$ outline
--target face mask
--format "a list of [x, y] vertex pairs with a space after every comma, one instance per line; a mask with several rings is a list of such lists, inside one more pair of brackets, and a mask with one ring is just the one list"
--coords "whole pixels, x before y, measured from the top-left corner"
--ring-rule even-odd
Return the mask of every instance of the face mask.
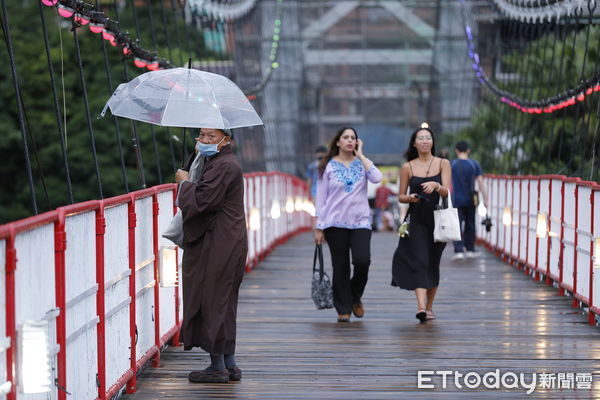
[[206, 157], [210, 157], [215, 155], [219, 152], [218, 148], [219, 144], [223, 141], [225, 137], [223, 137], [223, 138], [219, 143], [215, 144], [206, 144], [199, 142], [196, 143], [196, 149], [202, 156]]

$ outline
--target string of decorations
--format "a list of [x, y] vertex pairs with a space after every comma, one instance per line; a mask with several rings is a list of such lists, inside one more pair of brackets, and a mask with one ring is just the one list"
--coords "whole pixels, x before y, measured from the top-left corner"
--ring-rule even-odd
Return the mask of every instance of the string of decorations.
[[557, 20], [566, 16], [573, 16], [577, 13], [581, 16], [589, 8], [589, 4], [588, 0], [563, 0], [559, 1], [543, 0], [493, 0], [500, 11], [508, 18], [518, 20], [527, 23], [533, 23], [546, 21], [550, 22], [553, 18]]
[[139, 45], [139, 41], [131, 38], [128, 34], [120, 29], [118, 22], [110, 19], [102, 12], [96, 10], [94, 5], [78, 0], [41, 0], [42, 4], [49, 7], [57, 7], [58, 14], [65, 19], [71, 19], [75, 28], [82, 27], [87, 25], [90, 31], [95, 34], [101, 34], [103, 39], [109, 42], [111, 46], [118, 48], [125, 57], [133, 58], [135, 66], [139, 68], [146, 68], [149, 70], [160, 70], [174, 67], [170, 61], [160, 57], [156, 53], [145, 49]]
[[[472, 61], [472, 67], [479, 82], [487, 87], [496, 95], [500, 98], [500, 101], [522, 112], [533, 114], [551, 113], [576, 104], [576, 103], [585, 101], [586, 97], [595, 93], [600, 92], [600, 71], [596, 71], [592, 77], [581, 81], [579, 85], [555, 96], [535, 101], [523, 99], [517, 95], [501, 89], [488, 79], [480, 62], [480, 57], [476, 50], [471, 27], [466, 21], [466, 18], [463, 12], [463, 17], [465, 28], [465, 32], [467, 40], [469, 57]], [[584, 0], [589, 3], [590, 13], [593, 14], [596, 4], [594, 0]], [[463, 4], [465, 0], [458, 0]]]
[[227, 4], [215, 3], [214, 1], [200, 0], [189, 0], [188, 2], [192, 10], [199, 13], [204, 13], [213, 19], [222, 19], [230, 21], [242, 18], [256, 5], [257, 0], [243, 0], [242, 2], [234, 4]]
[[281, 33], [282, 15], [282, 4], [283, 0], [277, 0], [276, 5], [275, 18], [269, 60], [269, 66], [262, 80], [255, 86], [245, 90], [244, 93], [252, 100], [258, 92], [262, 91], [271, 78], [273, 73], [279, 66], [278, 58]]

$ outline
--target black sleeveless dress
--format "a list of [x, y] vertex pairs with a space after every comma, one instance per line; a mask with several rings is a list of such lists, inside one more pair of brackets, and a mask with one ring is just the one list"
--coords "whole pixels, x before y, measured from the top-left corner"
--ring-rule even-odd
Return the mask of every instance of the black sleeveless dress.
[[439, 194], [435, 191], [430, 194], [423, 193], [421, 184], [430, 181], [441, 183], [441, 172], [440, 174], [430, 177], [420, 177], [412, 176], [409, 181], [410, 193], [417, 193], [425, 197], [428, 201], [422, 200], [418, 203], [410, 203], [408, 213], [410, 217], [409, 233], [408, 237], [400, 238], [398, 246], [393, 256], [392, 271], [392, 285], [407, 290], [413, 290], [417, 288], [429, 289], [439, 286], [439, 266], [442, 253], [447, 243], [435, 243], [433, 239], [434, 221], [433, 212], [439, 201]]

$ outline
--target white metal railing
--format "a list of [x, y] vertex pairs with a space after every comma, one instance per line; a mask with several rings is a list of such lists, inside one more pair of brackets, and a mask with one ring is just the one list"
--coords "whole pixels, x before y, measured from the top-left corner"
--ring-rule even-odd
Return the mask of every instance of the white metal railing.
[[569, 293], [574, 296], [573, 306], [585, 305], [589, 311], [589, 324], [596, 324], [596, 315], [600, 314], [600, 214], [600, 187], [598, 183], [556, 175], [528, 176], [508, 176], [488, 175], [483, 179], [489, 195], [488, 213], [494, 225], [489, 233], [478, 223], [478, 239], [501, 257], [532, 275], [536, 279], [544, 279], [547, 284], [554, 283], [561, 294]]
[[[160, 236], [173, 216], [176, 185], [167, 184], [100, 201], [91, 201], [68, 206], [27, 219], [0, 226], [0, 398], [38, 400], [71, 398], [81, 400], [111, 398], [125, 388], [130, 393], [136, 391], [136, 372], [149, 361], [158, 364], [161, 349], [168, 340], [177, 346], [182, 311], [180, 306], [181, 288], [159, 279], [159, 268], [173, 277], [179, 276], [182, 250], [168, 260], [160, 255], [174, 253], [175, 245]], [[245, 199], [249, 247], [246, 269], [250, 270], [276, 246], [296, 233], [310, 228], [314, 208], [309, 201], [306, 184], [297, 177], [279, 173], [254, 173], [244, 175]], [[36, 345], [46, 352], [29, 351]], [[34, 373], [26, 365], [36, 365]]]

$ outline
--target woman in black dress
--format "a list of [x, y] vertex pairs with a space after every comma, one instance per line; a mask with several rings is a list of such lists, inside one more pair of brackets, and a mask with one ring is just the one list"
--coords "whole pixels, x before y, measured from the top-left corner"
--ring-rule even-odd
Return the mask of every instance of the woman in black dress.
[[[434, 156], [435, 150], [433, 133], [425, 123], [421, 128], [414, 131], [411, 136], [409, 146], [405, 155], [407, 162], [402, 166], [400, 177], [399, 202], [410, 204], [406, 219], [410, 219], [409, 226], [409, 233], [400, 238], [398, 246], [393, 256], [392, 275], [392, 285], [403, 289], [415, 291], [417, 302], [417, 311], [416, 318], [422, 322], [435, 319], [432, 307], [439, 282], [439, 263], [446, 243], [435, 243], [433, 239], [434, 221], [433, 212], [438, 204], [440, 196], [448, 197], [451, 178], [451, 167], [448, 160], [440, 158]], [[410, 194], [406, 194], [410, 185]]]

